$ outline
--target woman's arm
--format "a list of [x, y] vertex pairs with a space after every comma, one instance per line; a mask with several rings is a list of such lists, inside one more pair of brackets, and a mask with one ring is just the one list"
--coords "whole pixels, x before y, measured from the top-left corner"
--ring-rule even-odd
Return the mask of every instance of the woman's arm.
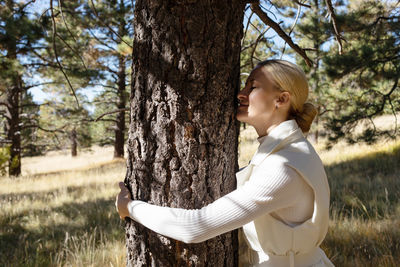
[[129, 201], [127, 207], [130, 217], [150, 229], [165, 236], [188, 243], [198, 243], [240, 227], [252, 221], [259, 216], [282, 208], [288, 207], [294, 204], [298, 195], [298, 189], [304, 181], [291, 167], [282, 166], [268, 169], [266, 172], [260, 172], [252, 174], [250, 181], [248, 181], [241, 187], [200, 209], [190, 210], [157, 206], [140, 201]]

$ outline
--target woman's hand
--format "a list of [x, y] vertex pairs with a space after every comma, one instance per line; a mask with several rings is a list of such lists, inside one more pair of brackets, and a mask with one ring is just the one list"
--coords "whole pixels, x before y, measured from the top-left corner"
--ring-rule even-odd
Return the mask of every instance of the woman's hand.
[[117, 195], [115, 205], [121, 219], [124, 219], [125, 217], [129, 217], [128, 204], [132, 201], [130, 192], [129, 191], [123, 182], [119, 182], [119, 186], [121, 190], [119, 194]]

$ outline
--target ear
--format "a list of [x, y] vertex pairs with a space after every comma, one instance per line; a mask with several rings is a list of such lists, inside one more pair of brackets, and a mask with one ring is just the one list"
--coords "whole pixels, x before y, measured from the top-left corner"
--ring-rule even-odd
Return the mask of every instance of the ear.
[[290, 104], [290, 93], [286, 91], [285, 92], [281, 92], [278, 97], [277, 102], [278, 105], [280, 106]]

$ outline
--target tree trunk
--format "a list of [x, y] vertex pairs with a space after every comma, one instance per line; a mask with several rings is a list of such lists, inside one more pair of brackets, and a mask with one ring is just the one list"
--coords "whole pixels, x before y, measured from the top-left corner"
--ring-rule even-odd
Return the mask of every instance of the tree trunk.
[[126, 103], [126, 91], [125, 84], [126, 80], [125, 67], [125, 60], [123, 56], [119, 56], [119, 60], [118, 83], [118, 99], [117, 108], [122, 110], [117, 113], [116, 120], [115, 134], [114, 151], [114, 158], [119, 158], [117, 157], [124, 158], [124, 148], [125, 118], [125, 113]]
[[76, 130], [74, 127], [71, 132], [71, 155], [72, 157], [76, 157], [77, 155], [77, 135]]
[[[126, 103], [126, 61], [124, 55], [119, 55], [118, 58], [119, 69], [118, 70], [118, 80], [117, 85], [118, 89], [117, 94], [118, 99], [117, 108], [122, 110], [117, 113], [116, 120], [115, 134], [114, 151], [114, 158], [124, 158], [124, 147], [125, 139], [124, 141], [125, 125], [125, 113]], [[118, 32], [121, 37], [127, 35], [126, 25], [125, 18], [118, 17], [119, 19], [119, 28]], [[120, 2], [120, 9], [124, 9], [124, 1], [122, 0]]]
[[9, 168], [9, 176], [19, 176], [21, 173], [21, 141], [20, 112], [19, 107], [20, 109], [20, 97], [22, 85], [22, 78], [17, 74], [13, 86], [7, 90], [6, 95], [6, 125], [7, 139], [11, 141], [10, 149]]
[[[133, 56], [131, 98], [131, 120], [128, 144], [128, 161], [126, 181], [131, 188], [133, 198], [159, 205], [189, 209], [199, 209], [235, 189], [236, 185], [235, 174], [238, 168], [237, 161], [237, 153], [239, 125], [235, 118], [237, 98], [240, 82], [240, 42], [242, 35], [244, 8], [245, 2], [235, 0], [228, 3], [221, 1], [148, 1], [138, 0], [135, 7], [134, 26], [135, 30]], [[233, 231], [199, 244], [187, 244], [161, 236], [128, 219], [126, 226], [128, 255], [127, 266], [237, 266], [237, 231]]]
[[[8, 169], [9, 176], [19, 176], [21, 173], [21, 138], [20, 115], [20, 99], [22, 87], [22, 80], [21, 76], [18, 72], [10, 70], [13, 67], [6, 64], [6, 68], [11, 68], [4, 71], [11, 73], [9, 78], [11, 82], [10, 86], [7, 87], [6, 94], [6, 127], [7, 139], [11, 142], [10, 149], [10, 155]], [[6, 43], [7, 59], [12, 62], [17, 60], [17, 40], [14, 38], [10, 38]], [[7, 1], [6, 5], [9, 10], [13, 10], [14, 5], [14, 1]]]

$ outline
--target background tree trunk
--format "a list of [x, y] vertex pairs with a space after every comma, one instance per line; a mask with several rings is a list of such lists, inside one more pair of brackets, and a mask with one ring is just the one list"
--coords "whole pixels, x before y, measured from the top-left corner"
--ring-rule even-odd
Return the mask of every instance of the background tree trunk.
[[[7, 139], [11, 141], [10, 150], [8, 169], [9, 176], [19, 176], [21, 173], [21, 138], [20, 115], [20, 99], [22, 88], [22, 80], [21, 75], [17, 72], [13, 73], [7, 68], [12, 68], [12, 66], [7, 66], [6, 71], [11, 74], [9, 78], [11, 82], [6, 91], [6, 97], [5, 101], [6, 111], [6, 127]], [[17, 40], [14, 38], [10, 38], [6, 45], [7, 50], [8, 52], [6, 57], [11, 61], [9, 62], [15, 62], [17, 58]], [[7, 1], [7, 8], [13, 11], [14, 1]]]
[[[117, 84], [118, 89], [117, 96], [118, 97], [117, 108], [121, 110], [116, 117], [115, 139], [114, 146], [114, 158], [124, 158], [124, 150], [125, 138], [124, 140], [125, 132], [125, 115], [126, 101], [127, 103], [126, 96], [126, 60], [124, 55], [118, 55], [118, 71], [117, 75], [118, 79]], [[126, 36], [128, 33], [126, 27], [126, 21], [124, 17], [118, 16], [117, 18], [119, 26], [118, 27], [118, 32], [119, 36]], [[120, 0], [120, 9], [124, 9], [124, 0]]]
[[14, 85], [6, 91], [6, 125], [7, 139], [11, 141], [10, 149], [9, 168], [9, 176], [19, 176], [21, 173], [21, 139], [20, 116], [20, 97], [21, 93], [22, 81], [19, 75], [15, 75]]
[[71, 155], [72, 157], [76, 157], [77, 155], [77, 133], [75, 127], [74, 127], [71, 132]]
[[125, 86], [126, 81], [125, 66], [125, 61], [124, 56], [120, 55], [119, 58], [118, 84], [118, 91], [117, 95], [118, 99], [117, 108], [122, 110], [117, 113], [116, 120], [115, 136], [114, 149], [114, 158], [119, 158], [117, 157], [124, 158], [124, 147], [125, 139], [124, 141], [125, 129], [125, 113], [126, 103], [126, 90]]
[[[237, 153], [239, 125], [235, 118], [239, 80], [240, 41], [242, 36], [244, 5], [242, 1], [148, 1], [138, 0], [135, 5], [132, 85], [131, 90], [131, 120], [128, 144], [128, 162], [126, 180], [132, 190], [133, 198], [164, 206], [192, 209], [203, 207], [235, 189], [236, 185], [235, 174], [238, 168], [237, 161]], [[161, 236], [128, 219], [126, 226], [128, 254], [127, 266], [237, 266], [237, 231], [231, 232], [199, 244], [187, 244]]]

